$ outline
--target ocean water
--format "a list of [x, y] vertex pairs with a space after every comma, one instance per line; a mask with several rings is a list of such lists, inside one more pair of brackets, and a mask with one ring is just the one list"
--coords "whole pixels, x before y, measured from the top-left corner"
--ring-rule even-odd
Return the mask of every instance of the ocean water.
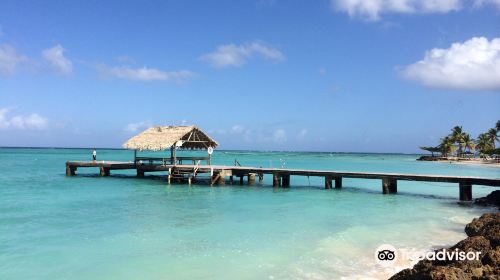
[[[292, 176], [290, 189], [272, 189], [270, 176], [266, 177], [264, 183], [251, 186], [168, 185], [161, 174], [139, 179], [130, 171], [112, 172], [112, 177], [100, 178], [96, 169], [82, 170], [74, 177], [65, 177], [65, 160], [89, 160], [91, 150], [69, 149], [3, 149], [0, 154], [0, 279], [287, 279], [384, 279], [412, 263], [402, 260], [395, 267], [383, 268], [376, 264], [373, 251], [381, 244], [388, 243], [403, 251], [423, 251], [433, 247], [451, 245], [465, 237], [462, 229], [471, 219], [492, 209], [457, 204], [458, 188], [456, 184], [398, 181], [398, 195], [381, 195], [381, 181], [344, 179], [342, 190], [323, 190], [323, 179]], [[242, 165], [358, 171], [464, 175], [500, 178], [500, 168], [482, 166], [416, 161], [417, 155], [304, 153], [233, 151], [215, 151], [214, 164], [233, 164], [236, 158]], [[98, 150], [98, 160], [132, 160], [133, 152], [120, 150]], [[491, 187], [473, 186], [473, 197], [480, 197], [492, 191]]]

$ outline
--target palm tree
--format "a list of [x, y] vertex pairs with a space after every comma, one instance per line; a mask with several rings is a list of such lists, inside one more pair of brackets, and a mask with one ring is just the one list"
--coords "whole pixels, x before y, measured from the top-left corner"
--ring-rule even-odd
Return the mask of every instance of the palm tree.
[[465, 134], [463, 131], [461, 126], [456, 126], [452, 129], [452, 133], [450, 134], [450, 138], [453, 142], [457, 144], [458, 146], [457, 156], [461, 156], [462, 154], [462, 148], [464, 145], [464, 138]]
[[491, 128], [487, 133], [488, 137], [489, 136], [492, 146], [493, 150], [495, 147], [495, 142], [500, 140], [499, 139], [499, 138], [497, 134], [497, 130], [495, 128]]
[[463, 137], [463, 141], [466, 151], [470, 152], [475, 149], [475, 144], [474, 139], [472, 139], [470, 135], [471, 134], [465, 133]]
[[453, 139], [449, 136], [445, 136], [447, 137], [442, 138], [439, 146], [443, 155], [443, 156], [448, 157], [449, 154], [453, 153], [456, 147], [455, 147]]
[[483, 156], [493, 149], [493, 147], [491, 144], [491, 139], [490, 135], [486, 133], [483, 133], [479, 135], [477, 140], [476, 143], [476, 148], [480, 153]]

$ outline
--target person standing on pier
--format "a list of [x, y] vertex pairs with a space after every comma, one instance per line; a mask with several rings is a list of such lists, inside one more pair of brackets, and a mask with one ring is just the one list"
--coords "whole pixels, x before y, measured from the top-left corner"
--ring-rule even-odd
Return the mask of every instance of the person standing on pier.
[[96, 157], [97, 153], [96, 154], [96, 150], [94, 147], [92, 154], [93, 161], [96, 161]]

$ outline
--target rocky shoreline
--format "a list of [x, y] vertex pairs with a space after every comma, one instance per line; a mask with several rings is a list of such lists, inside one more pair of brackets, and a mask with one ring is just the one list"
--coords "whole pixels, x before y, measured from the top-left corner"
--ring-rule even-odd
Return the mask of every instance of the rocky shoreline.
[[[465, 232], [468, 237], [455, 245], [447, 249], [439, 249], [434, 252], [481, 252], [477, 260], [420, 260], [413, 268], [405, 269], [391, 277], [390, 280], [463, 280], [469, 279], [476, 280], [487, 280], [500, 279], [500, 212], [494, 213], [487, 213], [478, 218], [474, 218], [471, 223], [467, 224], [465, 228]], [[500, 191], [495, 191], [486, 197], [477, 199], [474, 204], [481, 205], [494, 205], [500, 208]]]

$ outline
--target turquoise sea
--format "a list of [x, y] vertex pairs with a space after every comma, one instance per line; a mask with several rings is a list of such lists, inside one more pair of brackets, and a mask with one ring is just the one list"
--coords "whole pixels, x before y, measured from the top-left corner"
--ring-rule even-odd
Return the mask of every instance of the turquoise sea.
[[[164, 176], [151, 176], [141, 179], [125, 175], [135, 175], [130, 171], [114, 172], [110, 178], [97, 177], [98, 170], [83, 170], [75, 177], [65, 177], [65, 161], [70, 160], [89, 160], [91, 151], [83, 149], [20, 149], [2, 148], [0, 155], [0, 279], [287, 279], [382, 279], [411, 264], [402, 260], [396, 267], [382, 268], [375, 263], [374, 251], [380, 244], [388, 243], [403, 251], [421, 251], [433, 247], [453, 244], [464, 237], [463, 228], [472, 218], [492, 209], [457, 204], [459, 187], [455, 184], [411, 182], [398, 182], [398, 195], [381, 195], [381, 181], [344, 179], [342, 190], [323, 190], [324, 182], [321, 178], [292, 177], [290, 189], [272, 189], [270, 176], [261, 185], [213, 187], [205, 185], [167, 185]], [[214, 164], [234, 164], [235, 158], [243, 165], [336, 170], [464, 175], [500, 178], [500, 168], [482, 166], [416, 161], [417, 155], [308, 153], [233, 151], [215, 151]], [[98, 160], [132, 160], [133, 152], [122, 150], [98, 150]], [[494, 188], [473, 186], [473, 197], [488, 194]]]

